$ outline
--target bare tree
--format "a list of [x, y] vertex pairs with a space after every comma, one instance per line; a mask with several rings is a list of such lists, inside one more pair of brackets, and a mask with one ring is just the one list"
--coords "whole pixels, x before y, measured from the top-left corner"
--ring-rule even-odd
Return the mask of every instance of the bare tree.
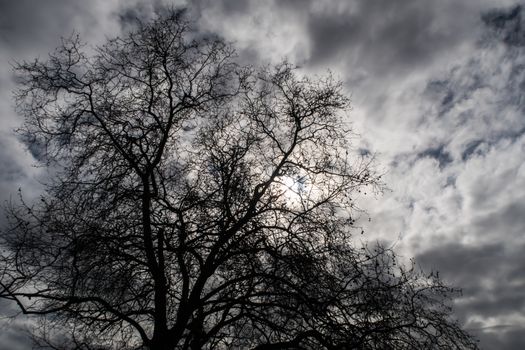
[[37, 204], [12, 204], [9, 209], [10, 228], [2, 234], [1, 280], [0, 295], [17, 303], [24, 314], [41, 315], [40, 335], [47, 347], [87, 349], [388, 349], [475, 348], [475, 342], [452, 321], [446, 302], [453, 290], [443, 285], [434, 275], [426, 276], [414, 269], [400, 267], [391, 251], [382, 247], [361, 248], [351, 245], [356, 206], [353, 201], [357, 191], [378, 188], [379, 182], [367, 160], [351, 156], [347, 126], [342, 115], [349, 103], [340, 84], [329, 76], [309, 80], [287, 64], [257, 70], [236, 65], [234, 50], [219, 38], [194, 31], [181, 12], [173, 11], [148, 24], [143, 24], [124, 38], [113, 39], [87, 57], [78, 38], [69, 39], [46, 60], [20, 64], [17, 68], [21, 82], [16, 105], [26, 118], [21, 133], [31, 147], [39, 150], [41, 162], [57, 170]]

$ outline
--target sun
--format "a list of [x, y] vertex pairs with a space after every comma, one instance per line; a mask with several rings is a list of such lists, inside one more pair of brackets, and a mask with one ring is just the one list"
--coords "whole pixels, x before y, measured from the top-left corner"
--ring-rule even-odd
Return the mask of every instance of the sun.
[[287, 201], [288, 202], [300, 202], [305, 193], [307, 189], [306, 183], [304, 177], [298, 176], [283, 176], [280, 180], [282, 194]]

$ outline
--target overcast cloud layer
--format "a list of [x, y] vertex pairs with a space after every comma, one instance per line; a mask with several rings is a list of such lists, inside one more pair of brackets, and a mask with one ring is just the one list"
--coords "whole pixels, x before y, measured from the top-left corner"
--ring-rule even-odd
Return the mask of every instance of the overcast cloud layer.
[[[463, 296], [455, 301], [457, 316], [480, 340], [481, 347], [487, 349], [525, 349], [525, 165], [525, 9], [512, 1], [458, 0], [285, 0], [279, 1], [205, 0], [192, 2], [190, 10], [202, 29], [215, 32], [234, 42], [243, 61], [252, 64], [277, 62], [285, 58], [313, 74], [331, 70], [344, 81], [354, 103], [349, 118], [360, 137], [355, 147], [365, 153], [375, 154], [390, 189], [383, 196], [363, 200], [362, 205], [373, 220], [363, 223], [368, 238], [391, 242], [404, 257], [414, 256], [422, 268], [439, 270], [444, 279], [463, 289]], [[59, 36], [68, 36], [75, 30], [88, 42], [94, 45], [125, 30], [135, 17], [150, 18], [165, 5], [184, 5], [185, 1], [170, 2], [53, 0], [43, 1], [0, 1], [0, 200], [16, 195], [17, 188], [22, 187], [28, 197], [38, 194], [40, 170], [31, 166], [33, 159], [11, 132], [20, 121], [13, 110], [10, 96], [14, 83], [9, 62], [44, 56], [59, 44]], [[30, 344], [14, 323], [0, 334], [0, 348], [29, 350]], [[2, 302], [2, 313], [14, 312]]]

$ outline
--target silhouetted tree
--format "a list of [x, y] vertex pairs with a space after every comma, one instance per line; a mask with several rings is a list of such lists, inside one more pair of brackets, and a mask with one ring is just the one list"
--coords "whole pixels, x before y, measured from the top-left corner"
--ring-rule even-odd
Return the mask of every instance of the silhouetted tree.
[[77, 37], [67, 41], [44, 62], [36, 61], [17, 65], [21, 85], [17, 93], [17, 104], [26, 121], [20, 132], [44, 163], [55, 170], [38, 204], [12, 204], [9, 208], [10, 227], [2, 234], [1, 279], [0, 295], [17, 303], [24, 314], [42, 315], [39, 335], [45, 346], [84, 349], [388, 349], [475, 348], [475, 343], [449, 317], [450, 311], [445, 302], [452, 291], [432, 275], [426, 277], [413, 268], [400, 267], [391, 251], [382, 247], [360, 248], [351, 244], [350, 235], [354, 230], [355, 192], [380, 185], [367, 160], [350, 156], [347, 125], [341, 115], [349, 104], [340, 84], [329, 76], [311, 80], [301, 76], [287, 63], [263, 70], [237, 66], [233, 49], [219, 38], [193, 30], [181, 12], [172, 11], [148, 24], [142, 24], [126, 37], [111, 40], [88, 57]]

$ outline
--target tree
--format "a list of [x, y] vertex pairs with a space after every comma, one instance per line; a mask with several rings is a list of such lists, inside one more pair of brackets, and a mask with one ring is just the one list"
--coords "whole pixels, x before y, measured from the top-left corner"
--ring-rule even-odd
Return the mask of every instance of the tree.
[[[9, 206], [9, 228], [2, 236], [1, 279], [0, 295], [17, 303], [23, 313], [41, 316], [40, 336], [47, 346], [83, 349], [369, 349], [476, 348], [475, 342], [451, 319], [446, 300], [455, 291], [443, 285], [437, 277], [399, 266], [393, 252], [380, 246], [360, 248], [350, 243], [357, 211], [353, 199], [357, 192], [381, 186], [367, 159], [353, 157], [347, 137], [349, 130], [341, 114], [349, 107], [341, 85], [330, 76], [310, 80], [288, 64], [258, 69], [236, 65], [234, 50], [219, 38], [194, 31], [182, 12], [172, 11], [148, 24], [141, 24], [125, 38], [114, 38], [88, 56], [78, 38], [67, 39], [47, 60], [22, 63], [17, 66], [21, 86], [17, 92], [17, 107], [26, 120], [20, 132], [31, 148], [39, 150], [40, 162], [56, 170], [37, 204], [14, 203]], [[68, 333], [57, 337], [60, 329]]]

